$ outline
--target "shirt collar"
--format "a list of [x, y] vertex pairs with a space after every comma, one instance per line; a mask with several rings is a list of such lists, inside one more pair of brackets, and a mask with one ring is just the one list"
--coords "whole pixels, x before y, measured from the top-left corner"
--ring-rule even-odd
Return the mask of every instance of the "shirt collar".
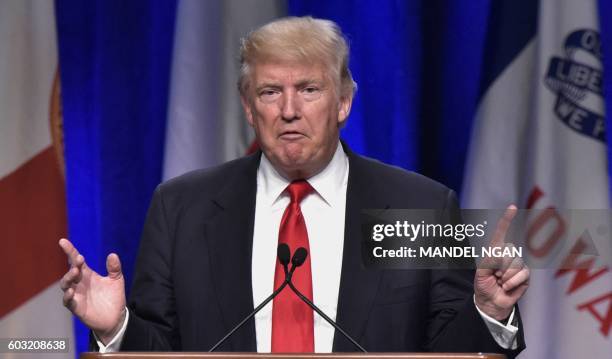
[[[306, 179], [316, 192], [326, 203], [332, 207], [338, 203], [338, 196], [346, 185], [348, 169], [348, 158], [344, 152], [340, 143], [338, 142], [335, 152], [331, 160], [323, 170], [314, 176]], [[266, 204], [272, 206], [281, 196], [286, 187], [289, 185], [290, 181], [285, 178], [273, 167], [271, 163], [264, 154], [262, 154], [257, 176], [258, 190], [258, 200], [264, 200]]]

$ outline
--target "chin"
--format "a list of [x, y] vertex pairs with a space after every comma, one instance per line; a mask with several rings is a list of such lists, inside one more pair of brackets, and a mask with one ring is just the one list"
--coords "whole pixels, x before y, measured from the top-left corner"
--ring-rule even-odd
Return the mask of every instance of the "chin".
[[300, 179], [310, 177], [310, 167], [311, 162], [306, 158], [300, 156], [296, 157], [280, 156], [282, 157], [277, 158], [276, 164], [272, 163], [276, 166], [281, 167], [276, 170], [280, 170], [284, 176], [292, 180]]
[[302, 144], [296, 143], [290, 143], [284, 145], [278, 152], [279, 157], [284, 164], [299, 165], [307, 162], [307, 155], [308, 151], [306, 150]]
[[308, 162], [305, 159], [301, 158], [290, 158], [284, 157], [279, 161], [281, 165], [285, 170], [292, 171], [299, 171], [304, 169], [304, 165]]

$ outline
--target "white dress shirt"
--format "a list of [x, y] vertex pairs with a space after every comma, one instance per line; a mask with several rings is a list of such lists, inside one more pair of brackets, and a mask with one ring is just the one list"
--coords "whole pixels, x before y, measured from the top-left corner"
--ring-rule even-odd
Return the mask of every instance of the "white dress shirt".
[[[313, 302], [335, 322], [336, 317], [343, 251], [346, 198], [349, 168], [348, 158], [339, 143], [331, 161], [324, 170], [307, 180], [315, 190], [301, 201], [301, 208], [307, 229], [309, 239], [313, 287]], [[253, 239], [252, 272], [253, 302], [258, 305], [273, 292], [274, 276], [280, 223], [283, 213], [289, 202], [289, 196], [284, 191], [290, 182], [279, 174], [263, 153], [257, 174], [257, 189]], [[517, 348], [516, 336], [518, 328], [513, 325], [514, 309], [506, 326], [485, 314], [476, 307], [496, 342], [504, 348]], [[257, 352], [271, 352], [272, 301], [255, 316]], [[315, 352], [320, 353], [332, 352], [334, 328], [314, 313], [314, 330]], [[129, 311], [121, 329], [108, 345], [104, 346], [96, 336], [101, 353], [118, 351], [127, 326]]]
[[[339, 144], [330, 163], [321, 172], [307, 180], [314, 190], [301, 201], [301, 209], [307, 229], [310, 249], [313, 289], [313, 302], [334, 321], [336, 317], [341, 269], [344, 234], [344, 225], [348, 176], [348, 158]], [[263, 154], [257, 176], [257, 190], [253, 245], [252, 268], [252, 276], [254, 303], [260, 303], [273, 292], [274, 277], [280, 222], [285, 209], [290, 202], [289, 195], [284, 191], [290, 182], [279, 174]], [[257, 352], [271, 352], [272, 301], [255, 316], [257, 347]], [[314, 320], [314, 336], [315, 352], [331, 352], [333, 343], [334, 328], [315, 313]], [[291, 248], [292, 253], [297, 248]]]

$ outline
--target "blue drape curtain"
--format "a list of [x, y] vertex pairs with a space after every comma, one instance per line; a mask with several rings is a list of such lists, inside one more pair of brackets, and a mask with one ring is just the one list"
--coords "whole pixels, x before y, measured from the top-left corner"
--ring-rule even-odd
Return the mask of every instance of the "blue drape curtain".
[[489, 2], [484, 0], [462, 1], [327, 1], [315, 2], [294, 0], [289, 2], [290, 14], [329, 18], [339, 23], [348, 36], [351, 44], [351, 67], [359, 88], [348, 124], [342, 135], [356, 151], [392, 164], [423, 173], [440, 181], [457, 190], [461, 188], [463, 168], [479, 86], [480, 70]]
[[[105, 1], [57, 0], [56, 11], [62, 89], [69, 227], [69, 236], [85, 257], [89, 265], [100, 273], [106, 274], [105, 261], [107, 253], [116, 252], [121, 258], [128, 288], [143, 222], [152, 192], [161, 179], [162, 161], [176, 3], [169, 1]], [[78, 352], [87, 351], [88, 332], [79, 321], [75, 321]]]
[[[160, 181], [176, 8], [176, 1], [120, 0], [56, 0], [56, 6], [63, 103], [70, 236], [95, 270], [105, 273], [105, 256], [113, 251], [119, 254], [129, 284], [145, 213], [153, 190]], [[337, 21], [348, 36], [351, 46], [351, 69], [359, 87], [350, 118], [341, 136], [358, 152], [432, 177], [458, 191], [461, 187], [466, 152], [481, 85], [482, 61], [491, 0], [434, 0], [324, 1], [288, 0], [289, 15], [311, 15]], [[606, 68], [612, 69], [612, 22], [606, 22], [604, 14], [612, 14], [610, 2], [600, 0], [605, 61]], [[87, 349], [87, 330], [81, 325], [77, 325], [78, 352]], [[612, 88], [612, 71], [606, 71], [604, 82], [606, 88]], [[612, 108], [612, 95], [606, 97], [607, 109]]]

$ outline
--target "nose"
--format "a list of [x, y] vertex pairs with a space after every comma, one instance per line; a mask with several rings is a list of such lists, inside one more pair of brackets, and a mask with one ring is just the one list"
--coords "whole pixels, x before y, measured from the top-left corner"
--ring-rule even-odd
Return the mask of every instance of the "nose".
[[299, 97], [296, 92], [290, 91], [286, 91], [283, 95], [281, 106], [281, 112], [282, 118], [286, 121], [292, 121], [300, 118], [301, 114], [301, 105]]

